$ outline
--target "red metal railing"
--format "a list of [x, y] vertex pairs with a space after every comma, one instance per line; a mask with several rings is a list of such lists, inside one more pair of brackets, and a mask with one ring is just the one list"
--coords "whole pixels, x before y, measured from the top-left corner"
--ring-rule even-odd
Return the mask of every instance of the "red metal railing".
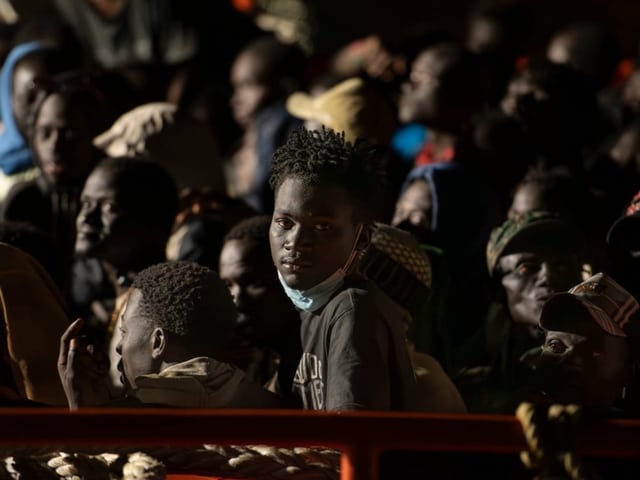
[[[369, 412], [327, 413], [298, 411], [138, 409], [88, 409], [72, 412], [61, 409], [0, 409], [0, 446], [11, 447], [68, 445], [91, 446], [110, 445], [135, 446], [199, 446], [203, 444], [268, 444], [276, 446], [326, 446], [342, 450], [341, 480], [369, 480], [378, 478], [378, 455], [385, 449], [417, 449], [431, 451], [494, 453], [516, 453], [526, 448], [520, 423], [511, 416], [420, 414]], [[608, 457], [640, 457], [640, 421], [614, 420], [590, 426], [579, 440], [578, 453]]]

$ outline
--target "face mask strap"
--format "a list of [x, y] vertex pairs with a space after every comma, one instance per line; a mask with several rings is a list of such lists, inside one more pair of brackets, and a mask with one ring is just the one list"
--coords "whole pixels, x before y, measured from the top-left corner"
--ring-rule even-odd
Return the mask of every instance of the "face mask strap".
[[356, 238], [352, 247], [351, 252], [343, 267], [339, 268], [341, 272], [346, 275], [349, 271], [351, 269], [352, 265], [358, 254], [357, 246], [361, 235], [364, 228], [364, 224], [360, 223], [357, 228]]

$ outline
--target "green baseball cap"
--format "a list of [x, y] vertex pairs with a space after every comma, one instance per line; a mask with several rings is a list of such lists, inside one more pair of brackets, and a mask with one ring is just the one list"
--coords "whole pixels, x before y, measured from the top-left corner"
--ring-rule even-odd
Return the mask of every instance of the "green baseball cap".
[[552, 248], [556, 246], [570, 246], [579, 251], [585, 248], [585, 240], [584, 235], [576, 225], [562, 217], [547, 211], [532, 211], [506, 221], [500, 226], [493, 230], [487, 245], [487, 264], [489, 273], [493, 277], [499, 258], [505, 255], [513, 253], [518, 253], [521, 249], [533, 246], [541, 247], [548, 246]]

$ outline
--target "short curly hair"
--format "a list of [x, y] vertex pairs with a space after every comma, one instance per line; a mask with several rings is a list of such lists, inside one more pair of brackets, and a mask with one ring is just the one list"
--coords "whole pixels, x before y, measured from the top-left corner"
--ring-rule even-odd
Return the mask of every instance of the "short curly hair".
[[265, 215], [251, 217], [241, 221], [232, 227], [224, 239], [224, 244], [233, 241], [242, 241], [246, 242], [245, 247], [248, 250], [244, 251], [248, 261], [271, 261], [271, 254], [269, 237], [269, 233], [271, 221], [271, 216]]
[[139, 306], [144, 317], [150, 321], [153, 326], [163, 328], [183, 338], [186, 344], [201, 347], [205, 344], [213, 352], [225, 343], [236, 319], [237, 312], [231, 296], [226, 286], [214, 271], [197, 263], [180, 261], [160, 263], [142, 270], [136, 277], [132, 285], [132, 289], [138, 289], [142, 295]]
[[345, 135], [324, 127], [322, 129], [312, 131], [301, 128], [294, 130], [283, 145], [274, 153], [270, 185], [276, 193], [286, 178], [294, 177], [314, 186], [325, 184], [344, 188], [352, 199], [355, 213], [360, 221], [372, 221], [379, 210], [383, 191], [386, 186], [386, 158], [381, 151], [363, 140], [358, 140], [353, 144], [345, 140]]
[[243, 220], [234, 225], [225, 236], [224, 240], [225, 242], [233, 240], [248, 240], [257, 243], [265, 243], [268, 247], [269, 243], [269, 231], [271, 220], [271, 216], [267, 215], [258, 215]]

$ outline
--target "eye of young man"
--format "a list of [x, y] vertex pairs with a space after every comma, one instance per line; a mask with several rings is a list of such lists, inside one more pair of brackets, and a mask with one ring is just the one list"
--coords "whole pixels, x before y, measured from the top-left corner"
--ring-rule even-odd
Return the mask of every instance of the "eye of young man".
[[287, 230], [291, 229], [294, 225], [293, 221], [285, 217], [280, 217], [282, 218], [278, 218], [274, 219], [274, 222], [280, 229]]

